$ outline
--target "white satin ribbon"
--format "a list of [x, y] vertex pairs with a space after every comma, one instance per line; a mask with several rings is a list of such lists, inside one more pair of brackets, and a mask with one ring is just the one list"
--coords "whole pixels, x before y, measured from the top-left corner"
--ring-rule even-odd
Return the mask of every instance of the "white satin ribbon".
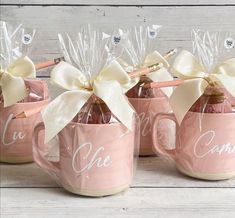
[[68, 63], [62, 62], [55, 66], [51, 73], [51, 81], [55, 84], [67, 90], [68, 90], [55, 99], [42, 110], [42, 116], [45, 126], [45, 143], [49, 142], [54, 137], [72, 120], [91, 96], [93, 94], [102, 99], [107, 105], [112, 112], [128, 129], [132, 129], [133, 113], [135, 112], [129, 104], [123, 92], [128, 89], [132, 88], [135, 84], [117, 61], [112, 61], [111, 63], [102, 69], [93, 81], [88, 81], [81, 71]]
[[12, 105], [25, 98], [27, 94], [26, 86], [25, 85], [24, 78], [31, 78], [36, 77], [36, 70], [34, 65], [32, 61], [26, 56], [13, 61], [5, 70], [0, 70], [0, 86], [2, 91], [4, 102], [4, 107], [7, 107]]
[[175, 76], [181, 79], [191, 79], [185, 81], [175, 89], [173, 93], [170, 98], [170, 103], [175, 114], [177, 120], [180, 125], [185, 115], [191, 107], [204, 92], [210, 83], [215, 83], [225, 88], [231, 95], [235, 96], [235, 58], [229, 59], [215, 67], [211, 73], [207, 73], [205, 67], [200, 64], [194, 55], [184, 49], [176, 58], [172, 66], [172, 70]]
[[[157, 63], [161, 63], [164, 65], [158, 70], [153, 72], [146, 75], [149, 78], [154, 82], [169, 81], [173, 80], [173, 78], [172, 76], [167, 69], [170, 66], [166, 59], [159, 53], [159, 52], [155, 51], [148, 55], [147, 55], [142, 65], [144, 67], [150, 66]], [[160, 88], [166, 95], [166, 96], [170, 97], [173, 91], [173, 88], [171, 87]]]

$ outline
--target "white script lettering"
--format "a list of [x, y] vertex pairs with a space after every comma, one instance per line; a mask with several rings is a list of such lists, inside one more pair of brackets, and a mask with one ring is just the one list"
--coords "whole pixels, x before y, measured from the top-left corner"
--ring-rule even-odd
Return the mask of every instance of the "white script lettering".
[[[109, 155], [105, 157], [104, 158], [100, 157], [101, 152], [105, 150], [102, 146], [97, 149], [93, 155], [94, 156], [90, 156], [91, 153], [93, 148], [92, 149], [93, 145], [90, 143], [85, 143], [81, 145], [80, 145], [74, 153], [72, 161], [72, 166], [74, 171], [79, 174], [85, 171], [85, 170], [89, 171], [91, 169], [96, 166], [97, 168], [106, 167], [110, 166], [111, 162], [111, 158]], [[81, 169], [77, 169], [76, 159], [78, 158], [84, 158], [82, 159], [88, 161], [88, 163]], [[79, 152], [84, 148], [84, 149], [88, 149], [87, 153], [82, 157], [79, 156]], [[82, 162], [81, 160], [80, 162]], [[91, 160], [88, 160], [89, 159]]]
[[14, 115], [12, 114], [10, 114], [3, 128], [2, 141], [3, 145], [7, 145], [6, 146], [14, 144], [18, 139], [21, 140], [25, 138], [26, 134], [22, 133], [24, 132], [18, 131], [20, 132], [14, 131], [13, 130], [12, 139], [9, 141], [6, 140], [6, 134], [8, 130], [9, 132], [9, 126], [12, 119]]
[[143, 136], [147, 136], [150, 131], [151, 131], [150, 124], [150, 119], [148, 116], [147, 118], [144, 112], [143, 112], [139, 114], [141, 129], [141, 135]]
[[[211, 154], [220, 154], [218, 155], [227, 154], [235, 154], [235, 145], [232, 145], [231, 142], [227, 142], [221, 145], [213, 145], [213, 141], [216, 135], [215, 131], [210, 130], [202, 134], [197, 140], [194, 145], [194, 155], [198, 158], [203, 158]], [[205, 151], [200, 154], [199, 153], [199, 146], [202, 146], [203, 144], [203, 148], [207, 148], [206, 151]]]

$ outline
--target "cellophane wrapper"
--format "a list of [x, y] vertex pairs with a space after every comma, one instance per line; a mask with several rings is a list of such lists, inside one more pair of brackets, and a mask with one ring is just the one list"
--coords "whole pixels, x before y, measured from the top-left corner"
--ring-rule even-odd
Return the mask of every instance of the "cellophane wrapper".
[[[130, 28], [126, 29], [119, 29], [116, 34], [120, 36], [121, 39], [120, 42], [116, 48], [123, 47], [123, 51], [121, 56], [119, 60], [123, 65], [126, 69], [126, 70], [130, 72], [145, 67], [143, 66], [146, 56], [148, 55], [156, 50], [157, 50], [157, 46], [158, 42], [157, 41], [159, 36], [158, 36], [162, 27], [159, 25], [150, 25], [148, 26], [137, 26]], [[129, 98], [150, 98], [161, 97], [165, 95], [160, 89], [156, 88], [155, 89], [151, 88], [147, 88], [143, 87], [143, 85], [152, 81], [151, 79], [146, 76], [141, 76], [138, 83], [133, 88], [129, 90], [126, 94]]]
[[[54, 139], [49, 142], [48, 150], [42, 149], [34, 152], [39, 152], [45, 159], [55, 166], [57, 170], [53, 171], [50, 169], [46, 171], [54, 177], [58, 184], [62, 185], [66, 189], [71, 192], [82, 195], [95, 196], [102, 196], [115, 194], [131, 186], [136, 166], [139, 149], [139, 117], [134, 112], [132, 124], [132, 130], [126, 128], [112, 112], [103, 100], [93, 94], [70, 123], [63, 128]], [[88, 81], [95, 79], [98, 73], [113, 60], [116, 60], [112, 51], [114, 44], [111, 42], [112, 38], [109, 34], [99, 31], [89, 25], [79, 29], [76, 35], [64, 34], [59, 34], [59, 43], [66, 61], [81, 71], [86, 77]]]
[[[39, 120], [39, 111], [49, 102], [48, 89], [45, 81], [39, 81], [41, 80], [27, 78], [25, 80], [25, 84], [27, 88], [28, 94], [22, 101], [7, 107], [4, 107], [4, 98], [0, 87], [0, 162], [15, 163], [33, 162], [32, 151], [32, 137], [34, 126]], [[3, 21], [0, 21], [0, 69], [4, 72], [8, 67], [14, 61], [31, 53], [31, 48], [35, 34], [35, 30], [26, 28], [21, 24], [17, 26], [12, 26]], [[25, 117], [22, 113], [30, 111], [30, 117]], [[20, 115], [20, 118], [14, 119], [14, 117]], [[18, 87], [14, 87], [16, 91]]]
[[[220, 81], [213, 81], [207, 87], [204, 93], [193, 105], [188, 111], [180, 125], [177, 126], [176, 147], [175, 153], [176, 153], [175, 159], [177, 163], [177, 167], [184, 173], [197, 178], [209, 180], [216, 180], [227, 179], [235, 176], [235, 169], [234, 165], [235, 155], [235, 137], [234, 133], [235, 121], [235, 117], [233, 105], [234, 103], [234, 97], [231, 96]], [[192, 31], [193, 52], [199, 62], [205, 69], [205, 73], [215, 73], [214, 68], [226, 60], [234, 57], [234, 36], [228, 32], [212, 32], [197, 30]], [[234, 72], [228, 72], [230, 75], [234, 74]]]
[[[193, 30], [192, 33], [193, 53], [197, 58], [200, 64], [205, 67], [205, 71], [208, 73], [212, 73], [216, 66], [220, 64], [226, 60], [234, 57], [235, 53], [234, 46], [234, 35], [230, 32], [221, 32], [219, 31], [213, 32], [198, 30]], [[215, 82], [208, 86], [204, 93], [195, 103], [189, 110], [195, 112], [200, 112], [203, 117], [203, 113], [233, 113], [234, 98], [219, 82]]]
[[[138, 83], [131, 89], [126, 93], [129, 100], [133, 106], [136, 110], [140, 118], [141, 126], [140, 149], [140, 156], [144, 156], [155, 155], [155, 152], [153, 148], [152, 135], [152, 124], [153, 124], [155, 115], [159, 113], [168, 113], [172, 110], [169, 104], [168, 98], [163, 91], [159, 88], [145, 88], [144, 85], [153, 82], [149, 77], [145, 76], [141, 76]], [[117, 48], [123, 48], [122, 54], [119, 59], [120, 63], [125, 67], [127, 71], [131, 72], [145, 67], [145, 60], [147, 56], [158, 50], [158, 46], [159, 44], [158, 40], [160, 31], [162, 27], [159, 25], [148, 25], [146, 26], [137, 26], [126, 29], [119, 29], [116, 33], [116, 38], [120, 37], [120, 41], [116, 47]], [[160, 142], [168, 147], [174, 147], [175, 138], [174, 123], [168, 120], [162, 120], [158, 126], [158, 132], [156, 133]]]
[[[30, 56], [34, 42], [35, 34], [36, 34], [36, 30], [31, 28], [27, 28], [22, 24], [16, 25], [12, 25], [4, 21], [0, 21], [0, 46], [1, 44], [0, 51], [0, 69], [5, 70], [12, 63], [16, 60], [23, 57], [28, 56]], [[38, 91], [34, 86], [30, 86], [31, 82], [26, 82], [26, 85], [28, 94], [25, 99], [22, 99], [21, 103], [31, 102], [35, 102], [44, 100], [44, 98], [43, 93]], [[4, 103], [4, 99], [0, 87], [0, 103]], [[28, 81], [31, 78], [27, 78]]]

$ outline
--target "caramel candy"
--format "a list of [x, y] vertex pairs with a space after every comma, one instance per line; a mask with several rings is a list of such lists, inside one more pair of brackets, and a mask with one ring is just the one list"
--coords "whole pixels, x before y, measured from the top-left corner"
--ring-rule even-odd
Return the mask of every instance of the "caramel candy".
[[94, 95], [92, 95], [82, 108], [81, 110], [75, 118], [75, 122], [87, 124], [104, 124], [115, 123], [119, 122], [116, 117], [115, 117], [107, 106], [104, 101]]
[[196, 112], [207, 113], [231, 113], [232, 111], [232, 106], [230, 102], [228, 101], [226, 96], [222, 89], [218, 87], [214, 87], [210, 86], [205, 90], [205, 92], [194, 104], [191, 108], [190, 111]]

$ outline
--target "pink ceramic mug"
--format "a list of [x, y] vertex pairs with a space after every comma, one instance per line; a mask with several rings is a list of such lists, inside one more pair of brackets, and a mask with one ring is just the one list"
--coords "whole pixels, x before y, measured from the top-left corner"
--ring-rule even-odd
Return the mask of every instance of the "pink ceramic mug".
[[225, 93], [228, 101], [229, 101], [234, 108], [235, 105], [235, 97], [231, 95], [228, 91], [224, 90]]
[[[140, 156], [153, 155], [155, 154], [153, 150], [152, 133], [152, 126], [155, 115], [159, 113], [169, 113], [171, 110], [167, 97], [163, 96], [164, 97], [150, 98], [127, 98], [135, 109], [140, 119]], [[166, 144], [172, 144], [174, 139], [174, 130], [173, 132], [174, 127], [171, 122], [166, 122], [164, 121], [158, 125], [158, 139], [161, 143]]]
[[[24, 163], [33, 161], [32, 152], [32, 136], [34, 127], [37, 121], [39, 121], [40, 115], [38, 111], [43, 107], [49, 102], [47, 84], [43, 81], [35, 80], [31, 80], [27, 82], [31, 88], [36, 89], [44, 96], [44, 100], [39, 101], [31, 102], [18, 103], [12, 106], [4, 108], [2, 103], [0, 106], [0, 124], [1, 122], [0, 129], [0, 162], [13, 163]], [[28, 118], [12, 119], [15, 115], [23, 112], [29, 108], [32, 112], [35, 108], [36, 113]]]
[[70, 122], [58, 135], [59, 157], [59, 161], [57, 162], [48, 161], [42, 154], [43, 152], [41, 148], [39, 133], [44, 134], [44, 124], [40, 123], [35, 129], [33, 140], [33, 154], [35, 162], [44, 170], [50, 174], [55, 175], [63, 187], [70, 192], [77, 194], [88, 196], [100, 196], [111, 195], [122, 191], [128, 188], [132, 182], [133, 174], [134, 149], [135, 139], [135, 132], [128, 130], [120, 123], [108, 124], [85, 124]]
[[[161, 155], [171, 157], [176, 163], [177, 168], [183, 173], [190, 176], [202, 179], [211, 180], [218, 180], [227, 179], [235, 176], [235, 136], [234, 132], [235, 124], [235, 113], [205, 113], [203, 114], [195, 112], [188, 112], [182, 122], [180, 126], [177, 124], [175, 116], [172, 114], [158, 114], [155, 119], [153, 127], [153, 140], [156, 151]], [[166, 149], [157, 139], [156, 135], [158, 123], [163, 119], [170, 119], [176, 123], [176, 145], [174, 149], [170, 150]]]

